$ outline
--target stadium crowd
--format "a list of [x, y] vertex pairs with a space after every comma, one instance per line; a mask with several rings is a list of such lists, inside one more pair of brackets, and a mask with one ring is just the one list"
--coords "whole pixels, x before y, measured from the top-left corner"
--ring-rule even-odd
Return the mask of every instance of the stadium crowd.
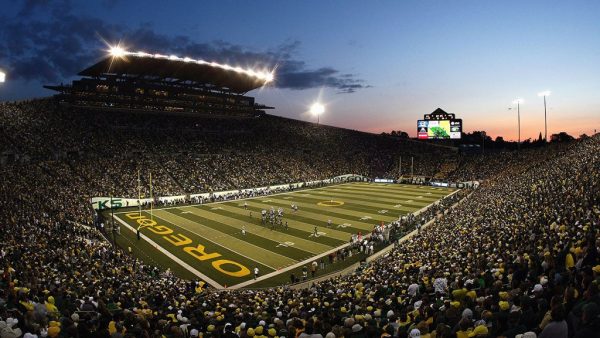
[[[301, 181], [351, 172], [373, 176], [394, 167], [394, 163], [376, 156], [387, 144], [391, 149], [398, 141], [332, 128], [318, 128], [289, 120], [259, 121], [250, 128], [239, 122], [214, 122], [195, 131], [186, 130], [189, 121], [166, 121], [158, 116], [140, 119], [134, 116], [69, 115], [45, 100], [30, 103], [4, 104], [0, 107], [2, 152], [9, 156], [2, 169], [0, 192], [0, 337], [170, 337], [285, 338], [524, 337], [597, 337], [600, 331], [600, 267], [598, 230], [600, 221], [600, 139], [599, 135], [562, 146], [551, 146], [512, 157], [485, 167], [486, 181], [453, 208], [443, 205], [415, 219], [420, 225], [438, 213], [442, 216], [360, 272], [315, 283], [308, 290], [285, 287], [257, 290], [213, 290], [199, 281], [185, 281], [112, 247], [92, 225], [89, 197], [108, 194], [136, 196], [139, 163], [152, 167], [152, 181], [157, 194], [262, 186], [275, 180]], [[425, 159], [439, 159], [437, 149], [405, 146], [401, 149], [422, 159], [415, 172], [423, 174], [437, 166]], [[475, 176], [477, 165], [466, 160], [454, 174], [458, 177]], [[264, 170], [264, 175], [251, 176], [252, 169]], [[141, 180], [150, 183], [145, 172]], [[246, 154], [262, 154], [247, 159]], [[330, 161], [314, 161], [317, 156]]]

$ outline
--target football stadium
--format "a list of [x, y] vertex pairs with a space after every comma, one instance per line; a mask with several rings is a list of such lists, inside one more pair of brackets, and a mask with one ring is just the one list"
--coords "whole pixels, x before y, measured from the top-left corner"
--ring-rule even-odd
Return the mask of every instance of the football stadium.
[[[498, 3], [454, 4], [379, 3], [368, 8], [358, 2], [304, 3], [240, 3], [167, 4], [111, 1], [71, 2], [19, 1], [7, 4], [0, 29], [0, 283], [0, 338], [72, 337], [77, 338], [485, 338], [600, 338], [600, 143], [598, 103], [590, 89], [597, 88], [597, 59], [586, 59], [600, 8], [596, 3], [562, 4], [553, 10], [519, 2], [525, 20], [507, 19], [522, 30], [496, 23], [496, 15], [514, 10]], [[562, 32], [573, 27], [587, 27], [581, 41]], [[523, 51], [498, 47], [518, 36]], [[554, 89], [531, 94], [532, 89], [547, 85]], [[537, 10], [556, 20], [537, 20]], [[255, 20], [269, 13], [278, 19]], [[553, 48], [569, 45], [570, 54]], [[568, 71], [546, 74], [553, 67]], [[514, 92], [530, 94], [512, 100]], [[518, 81], [507, 71], [520, 71]], [[422, 27], [434, 18], [439, 25]], [[553, 58], [537, 60], [544, 52]]]
[[[353, 235], [370, 234], [374, 228], [373, 224], [386, 224], [425, 208], [451, 193], [451, 189], [431, 187], [393, 186], [374, 183], [346, 183], [324, 187], [227, 202], [217, 202], [199, 206], [167, 207], [141, 213], [135, 211], [115, 213], [114, 219], [130, 231], [128, 238], [137, 237], [137, 230], [148, 234], [143, 238], [166, 256], [164, 266], [169, 266], [168, 256], [192, 273], [194, 278], [201, 278], [216, 287], [228, 286], [233, 287], [252, 285], [254, 281], [284, 273], [295, 273], [300, 277], [302, 268], [320, 260], [328, 260], [328, 256], [348, 247]], [[226, 257], [230, 268], [214, 264], [206, 270], [200, 262], [207, 260], [208, 264], [211, 256]], [[196, 243], [202, 243], [203, 251], [191, 251], [186, 247], [177, 252], [174, 247], [192, 244], [191, 248], [195, 248]], [[175, 229], [180, 233], [178, 239], [161, 236]], [[256, 267], [264, 276], [254, 279], [253, 271]], [[272, 287], [283, 283], [280, 279], [275, 278]], [[380, 246], [384, 243], [369, 243], [367, 247]], [[137, 249], [141, 252], [148, 251], [147, 246]], [[135, 239], [127, 239], [135, 247]], [[389, 243], [389, 232], [386, 236]]]

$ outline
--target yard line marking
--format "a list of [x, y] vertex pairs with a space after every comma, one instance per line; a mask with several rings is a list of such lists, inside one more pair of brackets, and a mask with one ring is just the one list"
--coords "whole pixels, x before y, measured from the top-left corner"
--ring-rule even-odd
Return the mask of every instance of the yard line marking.
[[[369, 207], [369, 210], [358, 210], [349, 208], [345, 208], [342, 206], [335, 208], [331, 208], [325, 212], [333, 216], [343, 220], [332, 220], [335, 222], [345, 222], [349, 220], [354, 220], [354, 217], [359, 217], [364, 215], [368, 215], [374, 218], [380, 217], [384, 217], [384, 220], [388, 220], [391, 221], [392, 219], [386, 219], [384, 215], [377, 214], [377, 210], [387, 207], [388, 204], [376, 204], [376, 206]], [[307, 215], [311, 218], [318, 219], [323, 217], [324, 213], [323, 209], [318, 207], [317, 202], [323, 201], [322, 197], [316, 197], [314, 194], [313, 197], [308, 198], [312, 201], [298, 202], [293, 203], [299, 207], [299, 215]], [[288, 202], [280, 199], [274, 199], [272, 203], [277, 206], [280, 206], [284, 208], [289, 208]], [[253, 202], [249, 202], [250, 205], [253, 205]], [[261, 205], [255, 207], [261, 208]]]
[[[349, 204], [359, 204], [367, 206], [373, 206], [373, 203], [378, 203], [389, 204], [394, 203], [401, 198], [413, 198], [418, 195], [406, 194], [388, 194], [376, 192], [357, 192], [345, 191], [341, 192], [321, 191], [314, 194], [319, 195], [326, 199], [350, 200]], [[432, 195], [427, 197], [427, 202], [433, 202], [440, 198], [436, 196]]]
[[[211, 212], [201, 208], [197, 208], [192, 211], [193, 215], [206, 219], [211, 219], [216, 222], [228, 225], [241, 231], [242, 225], [245, 225], [247, 231], [259, 236], [266, 237], [271, 240], [279, 242], [295, 239], [299, 240], [298, 249], [314, 254], [330, 249], [331, 245], [321, 243], [317, 243], [288, 233], [280, 227], [274, 231], [269, 229], [269, 225], [259, 225], [255, 223], [249, 223], [234, 217]], [[244, 211], [234, 205], [224, 205], [223, 211], [243, 216], [246, 215]], [[300, 230], [305, 233], [309, 233], [308, 226], [306, 230], [296, 227], [297, 222], [290, 219], [289, 227]], [[346, 241], [347, 237], [339, 238], [332, 237], [341, 241]], [[258, 221], [258, 219], [253, 219], [253, 221]]]

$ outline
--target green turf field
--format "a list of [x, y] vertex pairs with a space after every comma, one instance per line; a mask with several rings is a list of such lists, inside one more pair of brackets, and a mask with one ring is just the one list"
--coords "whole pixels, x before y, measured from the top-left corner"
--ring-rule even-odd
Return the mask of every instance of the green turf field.
[[[143, 259], [171, 269], [185, 278], [201, 278], [216, 287], [244, 287], [303, 266], [349, 242], [351, 235], [360, 232], [364, 234], [370, 233], [374, 225], [395, 220], [400, 216], [417, 211], [451, 193], [453, 189], [394, 184], [360, 183], [342, 184], [248, 199], [189, 206], [169, 207], [145, 211], [116, 212], [115, 219], [123, 225], [119, 245], [134, 247], [135, 253]], [[261, 210], [270, 211], [271, 207], [284, 209], [283, 223], [288, 222], [288, 229], [268, 223], [262, 225]], [[254, 268], [259, 268], [259, 279], [254, 281]], [[135, 230], [140, 226], [141, 240], [136, 239]], [[292, 203], [300, 209], [294, 213], [291, 208]], [[332, 227], [327, 226], [328, 219], [332, 221]], [[247, 231], [242, 235], [242, 226]]]

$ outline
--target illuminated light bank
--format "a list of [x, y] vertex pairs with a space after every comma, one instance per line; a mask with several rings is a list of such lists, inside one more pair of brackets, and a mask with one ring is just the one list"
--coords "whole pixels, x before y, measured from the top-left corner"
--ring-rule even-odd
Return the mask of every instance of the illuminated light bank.
[[248, 75], [249, 76], [254, 77], [265, 82], [265, 84], [274, 81], [274, 71], [261, 71], [250, 69], [245, 69], [241, 67], [236, 67], [224, 64], [220, 64], [215, 62], [209, 62], [204, 60], [187, 57], [181, 57], [174, 55], [153, 54], [141, 51], [136, 52], [126, 51], [123, 47], [116, 45], [118, 46], [111, 46], [108, 51], [112, 57], [123, 58], [128, 56], [149, 58], [162, 59], [166, 59], [174, 61], [189, 63], [194, 63], [202, 65], [207, 65], [213, 67]]

